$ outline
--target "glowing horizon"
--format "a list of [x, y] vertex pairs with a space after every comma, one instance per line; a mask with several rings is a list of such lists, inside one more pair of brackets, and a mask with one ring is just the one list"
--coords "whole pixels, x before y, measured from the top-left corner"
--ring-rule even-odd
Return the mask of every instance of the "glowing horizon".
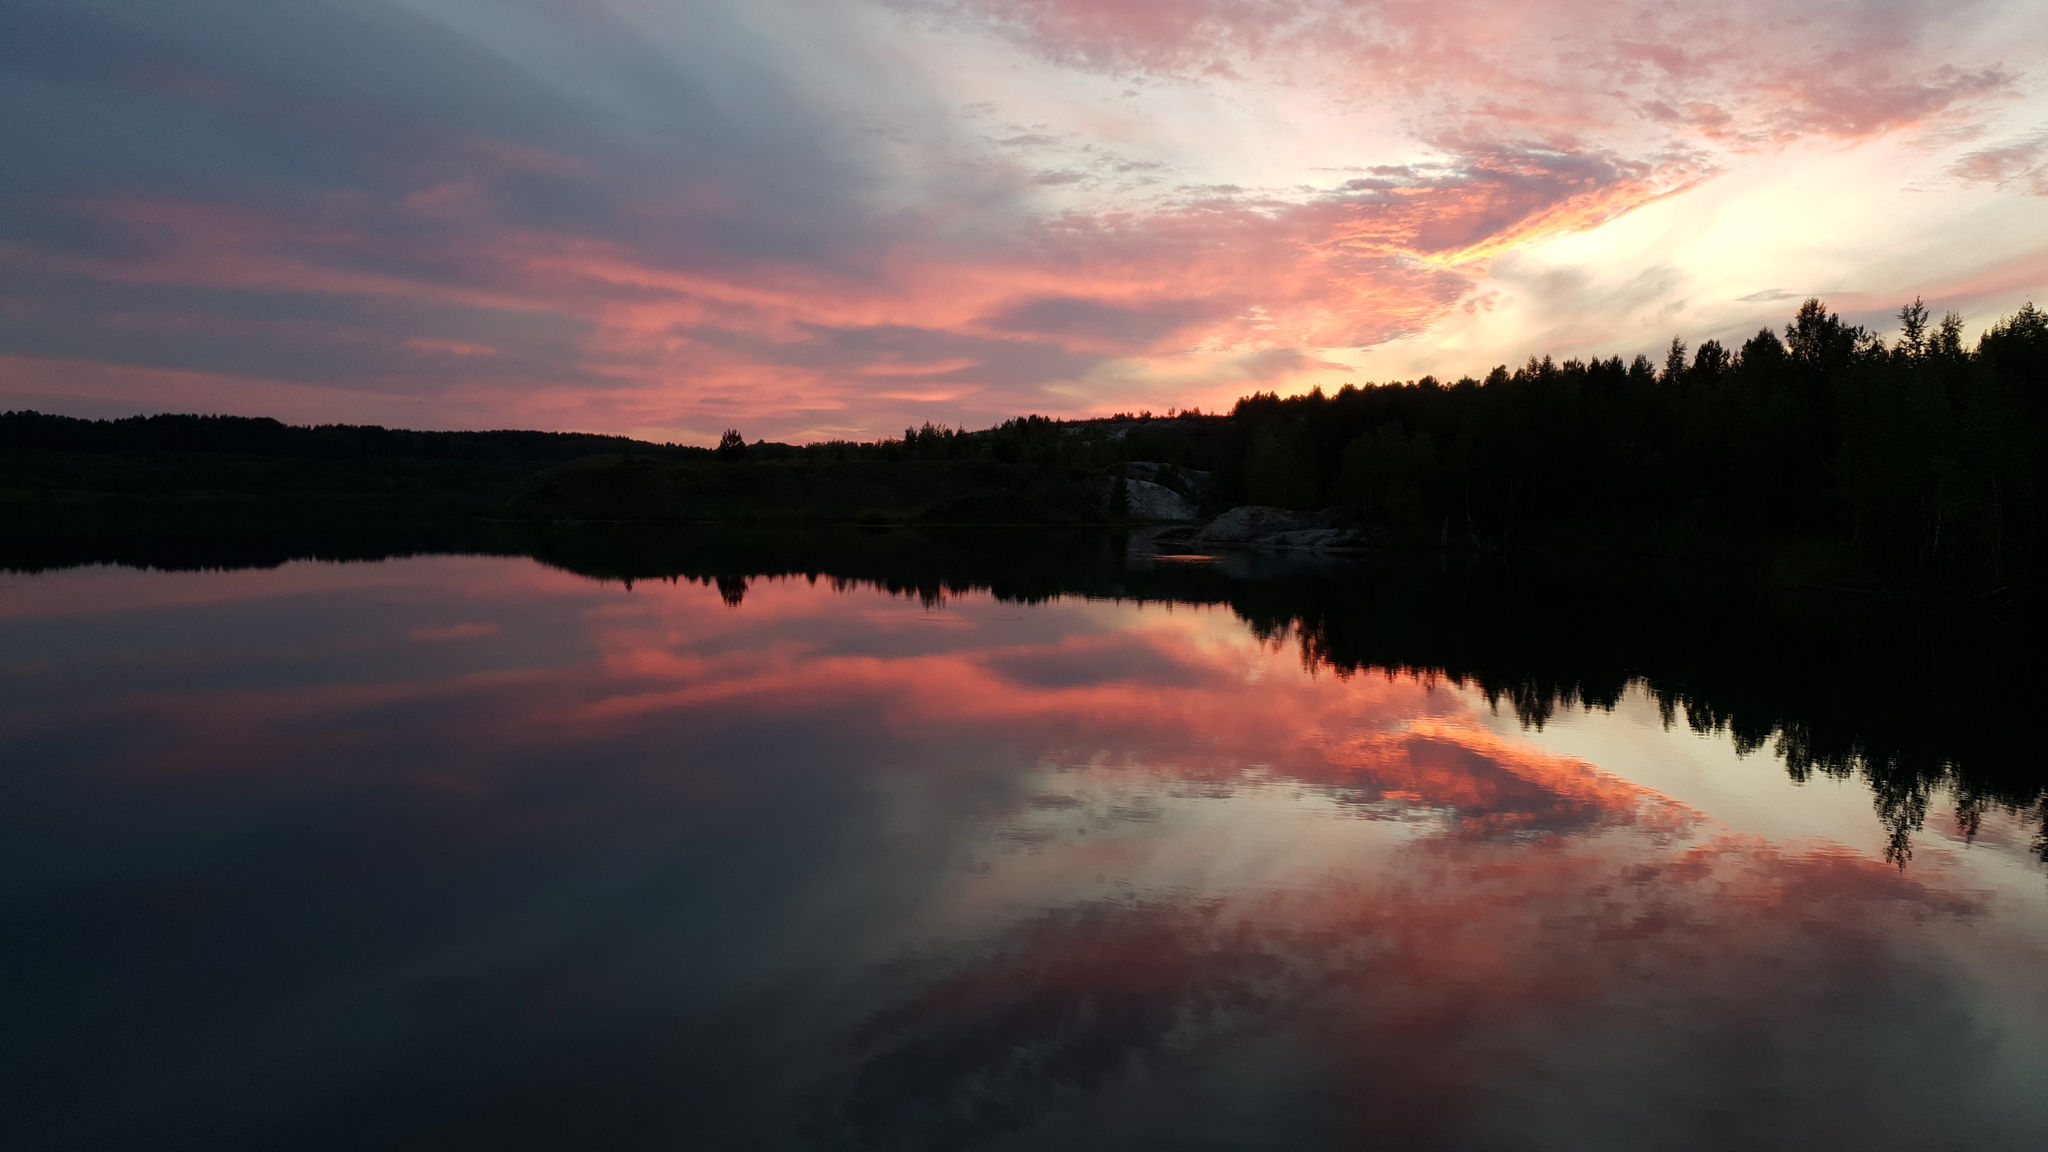
[[1435, 375], [1449, 379], [1540, 356], [1658, 355], [1671, 337], [1736, 339], [1778, 324], [1809, 294], [1879, 331], [1915, 295], [1980, 329], [2048, 286], [2048, 96], [2032, 66], [2048, 56], [2048, 13], [2030, 4], [1739, 0], [1706, 14], [1619, 0], [813, 0], [809, 2], [369, 0], [293, 12], [184, 0], [137, 8], [101, 0], [25, 0], [0, 19], [0, 113], [10, 179], [0, 210], [0, 406], [95, 416], [194, 410], [425, 428], [540, 426], [707, 444], [729, 425], [757, 440], [870, 439], [927, 421], [980, 428], [1024, 412], [1078, 418], [1138, 409], [1225, 408], [1240, 395]]

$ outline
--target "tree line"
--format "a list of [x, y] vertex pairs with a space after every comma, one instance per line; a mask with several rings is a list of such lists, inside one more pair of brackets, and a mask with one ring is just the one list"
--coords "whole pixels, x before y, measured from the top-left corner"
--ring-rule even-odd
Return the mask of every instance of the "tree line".
[[1624, 540], [1653, 549], [1737, 553], [1803, 545], [1823, 552], [1829, 573], [1857, 572], [1886, 582], [1985, 589], [2041, 577], [2048, 551], [2048, 314], [2029, 303], [1968, 342], [1958, 314], [1934, 319], [1919, 299], [1899, 310], [1899, 334], [1889, 342], [1809, 298], [1781, 331], [1765, 328], [1733, 348], [1710, 338], [1694, 348], [1674, 337], [1663, 358], [1538, 359], [1449, 382], [1431, 378], [1284, 397], [1269, 393], [1244, 396], [1226, 417], [1179, 413], [1065, 422], [1032, 415], [978, 432], [927, 425], [874, 443], [754, 447], [749, 458], [999, 460], [1114, 468], [1119, 461], [1157, 460], [1216, 473], [1209, 511], [1247, 502], [1322, 513], [1373, 531], [1391, 547], [1481, 547]]
[[220, 415], [166, 414], [109, 419], [86, 419], [28, 411], [0, 411], [0, 448], [95, 454], [190, 453], [325, 459], [400, 459], [494, 461], [561, 461], [607, 452], [628, 452], [708, 459], [712, 450], [668, 444], [658, 445], [626, 437], [584, 433], [517, 430], [471, 431], [417, 431], [370, 425], [289, 425], [272, 418]]
[[1955, 313], [1934, 320], [1919, 300], [1899, 311], [1899, 333], [1889, 343], [1810, 298], [1780, 332], [1766, 328], [1736, 346], [1674, 339], [1663, 359], [1539, 359], [1447, 383], [1431, 378], [1295, 396], [1247, 395], [1226, 416], [1183, 412], [1073, 421], [1030, 415], [974, 432], [928, 423], [890, 439], [793, 444], [752, 442], [730, 429], [715, 449], [652, 443], [622, 437], [526, 431], [422, 432], [349, 425], [297, 427], [258, 417], [162, 416], [88, 421], [29, 412], [0, 413], [0, 448], [69, 453], [205, 453], [307, 458], [558, 462], [600, 454], [714, 464], [828, 465], [845, 462], [974, 461], [1115, 472], [1126, 461], [1158, 461], [1213, 472], [1206, 511], [1252, 502], [1320, 513], [1371, 532], [1391, 547], [1488, 547], [1623, 540], [1657, 551], [1821, 550], [1831, 572], [1857, 571], [1889, 583], [1984, 589], [2040, 579], [2048, 557], [2048, 315], [2029, 303], [1969, 342]]
[[1446, 384], [1433, 379], [1296, 396], [1250, 395], [1234, 409], [1237, 466], [1219, 459], [1232, 497], [1300, 509], [1338, 507], [1400, 539], [1516, 542], [1555, 524], [1594, 522], [1704, 531], [1724, 540], [1834, 539], [1899, 574], [1932, 580], [1998, 582], [2040, 567], [2048, 507], [2048, 316], [2030, 303], [1967, 344], [1955, 313], [1933, 323], [1920, 300], [1900, 310], [1900, 335], [1890, 344], [1810, 298], [1781, 333], [1765, 329], [1733, 349], [1709, 339], [1693, 350], [1674, 338], [1661, 367], [1647, 359], [1538, 360]]
[[1111, 534], [1084, 528], [1019, 535], [995, 528], [876, 532], [846, 526], [803, 532], [733, 525], [651, 533], [639, 524], [446, 519], [414, 524], [325, 518], [248, 533], [157, 532], [41, 541], [0, 538], [0, 573], [108, 563], [175, 570], [274, 566], [293, 559], [364, 560], [437, 553], [524, 555], [587, 578], [633, 584], [683, 580], [711, 586], [734, 607], [762, 580], [806, 580], [836, 588], [871, 587], [932, 605], [981, 592], [1015, 605], [1071, 599], [1224, 606], [1265, 641], [1294, 644], [1304, 665], [1344, 675], [1414, 674], [1468, 686], [1534, 728], [1579, 708], [1613, 709], [1632, 689], [1650, 697], [1671, 723], [1729, 735], [1740, 752], [1770, 750], [1795, 779], [1830, 775], [1867, 786], [1900, 863], [1930, 815], [1947, 804], [1965, 831], [1994, 810], [2011, 811], [2034, 830], [2034, 850], [2048, 860], [2048, 774], [2039, 762], [2033, 710], [2048, 678], [2036, 656], [2048, 631], [2039, 605], [1920, 600], [1905, 603], [1779, 593], [1693, 563], [1584, 564], [1567, 557], [1386, 558], [1368, 565], [1278, 567], [1254, 576], [1223, 565], [1149, 562]]

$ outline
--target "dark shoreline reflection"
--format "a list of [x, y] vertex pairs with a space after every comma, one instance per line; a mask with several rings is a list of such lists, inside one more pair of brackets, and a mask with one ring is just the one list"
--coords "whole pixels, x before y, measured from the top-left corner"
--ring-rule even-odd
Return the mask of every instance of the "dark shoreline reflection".
[[[1693, 667], [1648, 647], [1666, 629], [1741, 650], [1769, 631], [1825, 648], [1848, 633], [1748, 592], [1692, 605], [1666, 585], [1486, 565], [1325, 565], [1302, 558], [1151, 559], [1121, 538], [1010, 534], [567, 531], [378, 563], [242, 565], [181, 544], [184, 570], [80, 567], [0, 578], [0, 1145], [10, 1149], [1132, 1149], [2031, 1148], [2048, 1112], [2048, 886], [1988, 817], [1986, 844], [1929, 833], [1910, 869], [1883, 860], [1860, 799], [1794, 787], [1768, 762], [1735, 763], [1725, 740], [1664, 730], [1638, 688], [1605, 711], [1552, 726], [1651, 741], [1659, 755], [1737, 777], [1738, 800], [1782, 806], [1765, 820], [1716, 807], [1714, 789], [1662, 790], [1596, 755], [1565, 754], [1487, 707], [1486, 690], [1537, 718], [1567, 692]], [[375, 540], [312, 537], [330, 555], [376, 556]], [[401, 537], [391, 552], [452, 550], [447, 540]]]
[[2033, 604], [1903, 602], [1770, 588], [1742, 569], [1527, 555], [1504, 558], [1463, 554], [1350, 561], [1284, 554], [1163, 555], [1143, 541], [1100, 531], [757, 529], [711, 526], [568, 525], [547, 527], [438, 519], [393, 527], [387, 519], [352, 523], [228, 529], [213, 538], [188, 531], [0, 541], [0, 571], [39, 572], [100, 563], [172, 571], [274, 567], [294, 560], [367, 561], [436, 554], [527, 556], [582, 577], [617, 582], [688, 580], [715, 586], [729, 605], [741, 604], [752, 581], [796, 577], [878, 588], [930, 604], [974, 591], [1029, 605], [1069, 597], [1227, 606], [1262, 637], [1296, 643], [1303, 661], [1349, 674], [1376, 670], [1425, 674], [1472, 686], [1534, 728], [1563, 708], [1612, 708], [1633, 685], [1653, 695], [1669, 723], [1732, 734], [1740, 749], [1775, 751], [1795, 780], [1821, 775], [1862, 781], [1892, 841], [1888, 856], [1903, 867], [1931, 810], [1946, 798], [1966, 832], [1994, 809], [2022, 816], [2039, 830], [2033, 850], [2048, 861], [2048, 774], [2033, 717], [2048, 689], [2048, 616]]

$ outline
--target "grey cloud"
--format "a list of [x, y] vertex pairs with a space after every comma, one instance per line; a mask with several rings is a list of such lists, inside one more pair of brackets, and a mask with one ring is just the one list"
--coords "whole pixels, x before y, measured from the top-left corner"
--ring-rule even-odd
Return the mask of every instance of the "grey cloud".
[[[456, 343], [503, 348], [491, 371], [511, 384], [617, 386], [580, 369], [598, 306], [649, 292], [629, 284], [535, 283], [517, 248], [536, 235], [614, 251], [648, 267], [743, 279], [776, 265], [848, 286], [884, 276], [881, 260], [896, 244], [928, 236], [917, 197], [884, 196], [903, 176], [767, 44], [760, 43], [734, 7], [705, 0], [687, 5], [688, 44], [652, 45], [602, 6], [527, 2], [440, 6], [470, 23], [433, 23], [394, 4], [253, 5], [222, 0], [21, 0], [0, 8], [0, 152], [7, 156], [0, 212], [0, 264], [8, 295], [37, 303], [0, 319], [0, 353], [61, 356], [340, 385], [405, 378], [430, 388]], [[959, 169], [920, 194], [951, 209], [1002, 207], [1022, 177]], [[297, 268], [299, 282], [238, 284], [239, 263]], [[368, 276], [405, 285], [383, 294], [349, 287]], [[940, 111], [911, 101], [898, 111], [910, 120]], [[107, 270], [122, 262], [145, 268], [124, 278]], [[496, 292], [507, 304], [457, 303]], [[182, 217], [150, 206], [190, 207]]]
[[[802, 340], [773, 341], [745, 333], [708, 328], [688, 331], [690, 338], [743, 353], [775, 365], [839, 375], [865, 364], [858, 378], [868, 391], [857, 412], [833, 411], [798, 401], [779, 411], [772, 422], [777, 425], [827, 424], [844, 429], [850, 418], [862, 435], [890, 434], [933, 418], [981, 427], [1026, 412], [1058, 412], [1071, 403], [1046, 391], [1047, 383], [1080, 378], [1108, 358], [1070, 351], [1044, 339], [981, 336], [906, 325], [832, 327], [806, 324]], [[949, 398], [937, 403], [913, 398], [918, 391], [943, 391]], [[933, 372], [930, 365], [965, 360], [964, 366]], [[751, 396], [744, 402], [759, 407], [761, 398]]]
[[1959, 159], [1949, 170], [1950, 175], [1967, 183], [2016, 187], [2036, 195], [2048, 196], [2048, 130], [2033, 136], [1970, 152]]
[[552, 312], [508, 312], [426, 300], [392, 301], [343, 296], [246, 291], [176, 285], [122, 284], [62, 273], [29, 277], [0, 265], [0, 300], [34, 300], [35, 309], [0, 308], [0, 349], [19, 355], [94, 360], [145, 367], [179, 369], [343, 388], [376, 383], [380, 391], [439, 392], [454, 386], [446, 347], [470, 345], [496, 350], [487, 365], [465, 359], [463, 367], [483, 368], [506, 385], [599, 384], [579, 367], [579, 353], [592, 328], [587, 322]]
[[1128, 345], [1133, 348], [1143, 347], [1195, 319], [1214, 314], [1215, 305], [1191, 300], [1155, 300], [1140, 308], [1124, 307], [1086, 298], [1055, 296], [1022, 301], [984, 320], [982, 324], [995, 331], [1060, 336], [1076, 336]]
[[894, 358], [910, 363], [956, 359], [972, 359], [973, 366], [943, 373], [919, 374], [922, 380], [965, 380], [1005, 388], [1034, 388], [1046, 380], [1079, 374], [1099, 361], [1100, 357], [1071, 352], [1049, 341], [978, 336], [904, 325], [879, 325], [830, 329], [813, 327], [814, 342], [780, 346], [774, 355], [784, 363], [843, 364], [848, 356]]
[[[892, 175], [879, 157], [843, 130], [843, 110], [822, 107], [721, 4], [691, 5], [698, 30], [691, 59], [673, 60], [599, 9], [535, 3], [492, 6], [493, 25], [532, 28], [519, 44], [492, 42], [381, 7], [253, 6], [216, 0], [163, 0], [147, 5], [22, 0], [0, 26], [0, 70], [35, 106], [4, 115], [13, 171], [27, 176], [38, 222], [49, 225], [49, 204], [116, 183], [166, 196], [226, 196], [301, 212], [304, 197], [345, 190], [389, 202], [436, 182], [466, 177], [484, 179], [487, 210], [500, 225], [572, 228], [659, 256], [793, 257], [841, 263], [916, 230], [917, 220], [877, 214], [867, 200]], [[565, 159], [554, 171], [523, 170], [478, 144], [503, 144]], [[404, 228], [403, 213], [378, 226]]]
[[[798, 339], [771, 338], [756, 334], [708, 326], [677, 330], [679, 334], [708, 346], [730, 350], [770, 364], [884, 383], [889, 389], [903, 390], [909, 381], [921, 385], [967, 385], [977, 389], [975, 403], [1004, 416], [1048, 403], [1045, 383], [1079, 377], [1107, 357], [1069, 350], [1056, 343], [1027, 334], [1012, 336], [980, 335], [900, 324], [833, 326], [804, 323]], [[935, 371], [929, 366], [963, 361], [964, 365]]]

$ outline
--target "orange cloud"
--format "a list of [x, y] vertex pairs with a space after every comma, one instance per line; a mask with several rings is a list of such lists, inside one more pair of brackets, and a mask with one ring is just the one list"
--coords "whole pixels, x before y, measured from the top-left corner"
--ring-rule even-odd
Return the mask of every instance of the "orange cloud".
[[[2007, 93], [2016, 78], [1988, 59], [1963, 69], [1944, 49], [1957, 12], [1932, 5], [1892, 6], [1878, 19], [1862, 4], [1825, 2], [1785, 5], [1753, 0], [1706, 9], [1650, 8], [1623, 0], [1430, 0], [970, 0], [934, 5], [991, 25], [1059, 59], [1089, 68], [1177, 77], [1216, 75], [1221, 60], [1231, 75], [1263, 76], [1327, 86], [1357, 99], [1400, 99], [1439, 141], [1534, 137], [1564, 147], [1591, 137], [1634, 134], [1642, 118], [1684, 129], [1706, 139], [1752, 145], [1811, 135], [1858, 138], [1921, 123], [1976, 100]], [[1755, 35], [1789, 18], [1798, 31], [1790, 35]]]
[[[1467, 269], [1530, 239], [1595, 225], [1661, 192], [1660, 185], [1595, 158], [1503, 153], [1456, 172], [1397, 171], [1355, 180], [1300, 203], [1226, 195], [1109, 216], [1072, 213], [1035, 224], [1005, 246], [895, 258], [855, 276], [761, 262], [717, 271], [665, 265], [618, 242], [468, 221], [421, 250], [384, 234], [374, 209], [356, 208], [346, 220], [307, 222], [241, 209], [129, 199], [83, 201], [77, 210], [131, 242], [129, 255], [66, 256], [20, 246], [0, 251], [0, 261], [120, 283], [301, 294], [564, 318], [590, 333], [570, 354], [579, 383], [502, 382], [523, 410], [535, 411], [542, 386], [581, 393], [584, 404], [610, 405], [610, 424], [659, 428], [679, 389], [687, 399], [685, 433], [750, 418], [786, 424], [891, 398], [921, 405], [977, 396], [993, 418], [1044, 405], [1043, 383], [1079, 380], [1103, 360], [1373, 343], [1421, 329], [1453, 306], [1469, 284]], [[420, 334], [392, 342], [391, 355], [416, 359], [382, 373], [401, 392], [407, 375], [450, 383], [436, 360], [513, 360], [496, 342]], [[915, 376], [919, 388], [874, 388], [873, 380]]]
[[[116, 181], [67, 162], [33, 198], [33, 223], [0, 240], [11, 355], [77, 363], [81, 381], [130, 365], [281, 383], [274, 400], [233, 406], [282, 413], [299, 386], [362, 390], [349, 419], [429, 424], [534, 422], [701, 442], [730, 426], [777, 437], [877, 435], [927, 419], [981, 424], [1031, 410], [1061, 415], [1229, 399], [1251, 387], [1288, 389], [1345, 369], [1327, 355], [1451, 329], [1499, 261], [1562, 237], [1598, 229], [1792, 140], [1855, 142], [1900, 132], [1948, 148], [2022, 88], [1996, 55], [1953, 38], [1967, 18], [1923, 4], [1892, 5], [1879, 19], [1854, 2], [1662, 9], [1616, 0], [1395, 0], [902, 0], [918, 18], [870, 21], [829, 69], [785, 76], [765, 58], [719, 100], [680, 78], [716, 74], [693, 39], [648, 47], [647, 14], [600, 3], [535, 17], [564, 52], [529, 44], [531, 66], [504, 70], [501, 44], [470, 29], [441, 47], [489, 75], [504, 107], [560, 106], [568, 120], [444, 120], [430, 108], [354, 97], [162, 44], [147, 68], [86, 84], [145, 93], [207, 148], [225, 125], [269, 147], [270, 167], [209, 189], [171, 178]], [[1954, 178], [2018, 189], [2030, 179], [2032, 143], [1982, 146], [1952, 164]], [[592, 75], [589, 60], [638, 60], [646, 50], [676, 58]], [[861, 69], [913, 56], [882, 83]], [[1648, 277], [1668, 297], [1683, 277]], [[1545, 349], [1486, 349], [1497, 360]]]

